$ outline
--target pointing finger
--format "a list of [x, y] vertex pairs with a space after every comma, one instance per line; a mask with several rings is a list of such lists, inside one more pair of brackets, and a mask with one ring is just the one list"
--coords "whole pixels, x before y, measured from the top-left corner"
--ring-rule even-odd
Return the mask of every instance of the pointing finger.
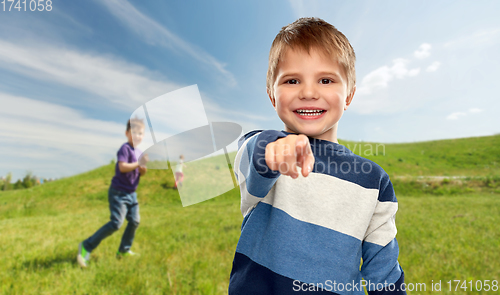
[[315, 160], [314, 155], [311, 148], [310, 143], [308, 140], [307, 143], [304, 149], [305, 149], [305, 153], [303, 155], [303, 163], [302, 175], [305, 177], [307, 177], [311, 171], [312, 171]]

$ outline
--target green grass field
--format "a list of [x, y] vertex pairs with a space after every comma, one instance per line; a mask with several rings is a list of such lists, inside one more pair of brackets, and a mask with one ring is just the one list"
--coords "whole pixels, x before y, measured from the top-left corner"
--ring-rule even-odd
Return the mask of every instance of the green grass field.
[[[115, 255], [124, 227], [107, 239], [92, 253], [90, 267], [82, 270], [76, 263], [77, 245], [107, 221], [109, 217], [107, 190], [115, 168], [110, 164], [89, 172], [28, 189], [0, 192], [0, 294], [226, 294], [232, 261], [239, 235], [242, 218], [239, 208], [239, 191], [234, 189], [216, 198], [188, 207], [182, 207], [178, 192], [172, 188], [174, 181], [170, 170], [149, 170], [139, 185], [138, 196], [140, 201], [141, 221], [133, 248], [140, 256], [116, 261]], [[397, 217], [400, 256], [399, 260], [405, 271], [407, 283], [426, 283], [427, 291], [409, 292], [413, 294], [497, 294], [498, 292], [482, 292], [459, 289], [449, 293], [447, 280], [500, 280], [500, 166], [500, 136], [486, 137], [406, 144], [386, 145], [385, 155], [367, 156], [385, 168], [393, 179], [400, 208]], [[417, 176], [466, 176], [467, 178], [422, 179]], [[432, 292], [430, 283], [442, 280], [442, 292]], [[351, 148], [354, 143], [342, 142]]]
[[398, 176], [423, 176], [430, 175], [453, 176], [467, 176], [472, 177], [476, 176], [499, 175], [500, 167], [500, 135], [483, 137], [466, 138], [399, 144], [381, 144], [366, 142], [352, 142], [339, 140], [339, 142], [344, 145], [355, 153], [374, 161], [383, 167], [391, 177]]

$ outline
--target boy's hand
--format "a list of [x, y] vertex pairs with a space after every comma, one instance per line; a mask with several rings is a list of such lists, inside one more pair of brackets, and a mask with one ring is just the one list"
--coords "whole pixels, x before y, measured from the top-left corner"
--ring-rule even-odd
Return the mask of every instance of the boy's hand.
[[145, 166], [139, 166], [138, 169], [139, 167], [139, 171], [141, 176], [145, 174], [147, 171], [147, 167]]
[[139, 165], [141, 166], [145, 166], [149, 160], [148, 154], [145, 154], [141, 155], [141, 156], [139, 160]]
[[315, 161], [308, 138], [304, 135], [289, 135], [270, 143], [266, 146], [265, 157], [266, 163], [271, 170], [278, 171], [282, 174], [290, 176], [295, 179], [300, 175], [297, 170], [297, 166], [302, 168], [302, 176], [307, 177], [312, 170]]

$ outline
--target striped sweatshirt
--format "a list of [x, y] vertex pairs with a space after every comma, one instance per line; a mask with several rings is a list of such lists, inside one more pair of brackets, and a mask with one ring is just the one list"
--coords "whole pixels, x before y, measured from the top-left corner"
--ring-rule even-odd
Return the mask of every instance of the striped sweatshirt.
[[397, 260], [399, 251], [396, 235], [395, 216], [398, 206], [393, 188], [387, 173], [376, 163], [356, 155], [342, 145], [328, 141], [309, 138], [315, 162], [312, 172], [306, 177], [291, 178], [269, 169], [265, 162], [265, 145], [291, 133], [271, 130], [263, 131], [259, 130], [248, 133], [239, 140], [239, 147], [235, 162], [235, 172], [240, 183], [241, 199], [241, 211], [244, 217], [230, 277], [229, 295], [251, 294], [251, 295], [312, 293], [317, 294], [364, 294], [363, 285], [372, 294], [404, 294], [404, 273]]

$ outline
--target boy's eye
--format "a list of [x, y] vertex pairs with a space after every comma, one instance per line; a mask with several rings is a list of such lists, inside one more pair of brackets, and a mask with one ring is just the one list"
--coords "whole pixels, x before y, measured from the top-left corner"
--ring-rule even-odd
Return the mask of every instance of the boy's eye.
[[329, 84], [334, 82], [330, 79], [325, 78], [321, 80], [321, 83], [324, 84]]
[[291, 79], [285, 82], [288, 84], [298, 84], [298, 81], [295, 79]]

